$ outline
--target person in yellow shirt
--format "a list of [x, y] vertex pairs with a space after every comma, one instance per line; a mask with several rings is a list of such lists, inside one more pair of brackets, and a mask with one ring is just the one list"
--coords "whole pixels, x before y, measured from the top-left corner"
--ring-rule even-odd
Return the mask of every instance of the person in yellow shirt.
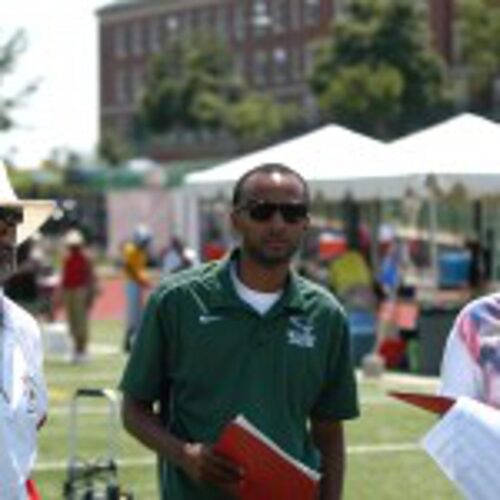
[[135, 229], [132, 240], [124, 244], [122, 251], [122, 262], [125, 275], [126, 311], [126, 326], [124, 344], [124, 348], [126, 352], [130, 351], [134, 342], [137, 330], [140, 322], [144, 300], [144, 292], [151, 284], [151, 279], [147, 271], [148, 248], [151, 238], [151, 234], [146, 226], [140, 225]]

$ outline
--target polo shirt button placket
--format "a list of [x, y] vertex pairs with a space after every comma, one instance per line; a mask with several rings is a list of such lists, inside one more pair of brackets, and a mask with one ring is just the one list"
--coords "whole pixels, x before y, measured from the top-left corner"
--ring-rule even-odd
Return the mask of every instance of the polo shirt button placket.
[[256, 336], [255, 340], [257, 347], [261, 348], [264, 347], [268, 340], [268, 336], [270, 333], [268, 329], [266, 327], [266, 322], [262, 319], [260, 319], [256, 332]]
[[272, 330], [269, 328], [261, 328], [258, 334], [257, 339], [257, 344], [259, 347], [263, 347], [270, 342], [272, 333]]

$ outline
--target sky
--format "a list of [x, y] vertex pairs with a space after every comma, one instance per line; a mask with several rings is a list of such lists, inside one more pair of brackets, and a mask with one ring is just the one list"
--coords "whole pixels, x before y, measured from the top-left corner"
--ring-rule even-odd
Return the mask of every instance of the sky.
[[27, 37], [28, 47], [18, 60], [15, 71], [0, 83], [0, 93], [12, 95], [31, 82], [40, 80], [40, 87], [13, 116], [18, 125], [14, 130], [0, 133], [0, 157], [8, 157], [14, 164], [23, 168], [36, 166], [56, 149], [68, 149], [87, 156], [95, 150], [98, 128], [98, 70], [97, 19], [95, 12], [98, 7], [108, 4], [110, 0], [1, 0], [0, 40], [5, 40], [7, 34], [23, 28]]

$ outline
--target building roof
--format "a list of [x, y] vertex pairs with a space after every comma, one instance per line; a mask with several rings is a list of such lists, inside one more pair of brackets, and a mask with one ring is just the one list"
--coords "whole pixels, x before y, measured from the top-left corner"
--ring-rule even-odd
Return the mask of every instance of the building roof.
[[122, 11], [126, 9], [133, 8], [141, 6], [152, 5], [164, 3], [164, 0], [114, 0], [116, 1], [111, 1], [106, 5], [96, 11], [100, 14], [104, 14], [116, 11]]
[[161, 7], [170, 4], [169, 6], [182, 6], [183, 1], [177, 0], [110, 0], [110, 2], [106, 5], [97, 10], [98, 14], [110, 14], [119, 12], [130, 11], [136, 9], [140, 9], [152, 7]]

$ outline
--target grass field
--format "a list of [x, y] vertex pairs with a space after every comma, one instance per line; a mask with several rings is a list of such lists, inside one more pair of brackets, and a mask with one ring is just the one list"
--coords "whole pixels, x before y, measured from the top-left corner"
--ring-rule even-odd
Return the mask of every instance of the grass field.
[[[384, 376], [381, 380], [361, 381], [360, 388], [363, 417], [347, 425], [348, 455], [348, 472], [344, 498], [349, 500], [449, 500], [461, 498], [440, 472], [433, 462], [418, 446], [418, 441], [435, 420], [431, 415], [388, 398], [385, 391], [392, 388], [434, 391], [435, 381], [425, 378]], [[70, 401], [77, 387], [115, 388], [126, 358], [119, 352], [122, 331], [118, 321], [93, 322], [92, 358], [89, 364], [74, 366], [62, 360], [46, 360], [46, 373], [50, 396], [49, 419], [40, 436], [40, 451], [35, 476], [44, 500], [57, 500], [63, 498], [62, 487], [66, 474], [69, 449], [69, 417]], [[124, 433], [119, 424], [112, 435], [118, 444], [117, 455], [119, 462], [119, 482], [123, 488], [133, 491], [136, 499], [151, 500], [158, 499], [154, 456]], [[78, 439], [78, 450], [82, 458], [92, 460], [106, 454], [108, 442], [108, 407], [105, 402], [86, 399], [79, 404]]]

